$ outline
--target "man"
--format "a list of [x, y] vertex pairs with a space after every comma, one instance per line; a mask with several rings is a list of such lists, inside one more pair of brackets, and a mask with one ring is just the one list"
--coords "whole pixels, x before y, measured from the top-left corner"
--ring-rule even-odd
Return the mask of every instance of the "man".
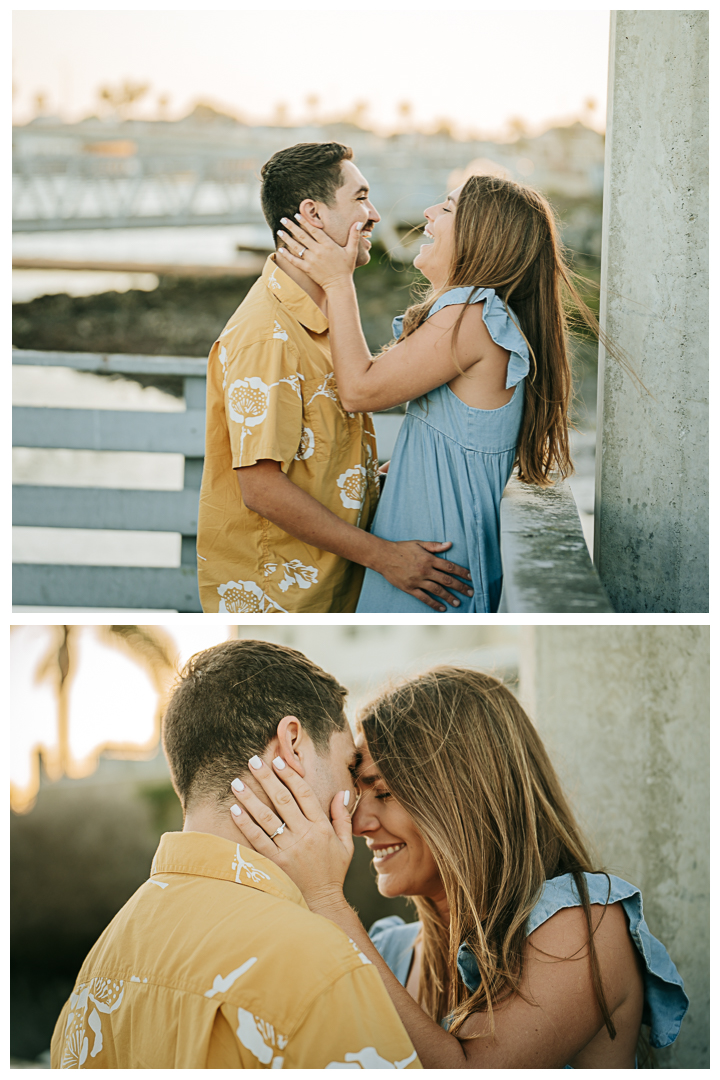
[[[388, 542], [367, 532], [380, 491], [373, 424], [367, 413], [346, 413], [337, 395], [330, 353], [326, 298], [322, 289], [277, 251], [268, 258], [262, 274], [214, 344], [208, 361], [206, 446], [198, 525], [198, 571], [200, 598], [204, 612], [354, 612], [365, 567], [372, 567], [398, 588], [427, 596], [428, 605], [443, 610], [433, 593], [453, 601], [442, 585], [451, 582], [452, 565], [433, 554], [447, 549], [451, 543]], [[369, 263], [372, 230], [380, 217], [369, 199], [369, 185], [353, 162], [351, 149], [339, 143], [303, 143], [278, 152], [262, 168], [262, 209], [277, 241], [283, 219], [296, 215], [346, 245], [351, 226], [364, 225], [356, 265]]]
[[310, 913], [298, 889], [281, 869], [240, 844], [228, 809], [235, 800], [229, 784], [239, 775], [265, 800], [262, 790], [247, 765], [258, 754], [267, 762], [278, 757], [306, 778], [327, 810], [337, 790], [351, 791], [358, 757], [344, 713], [345, 690], [334, 679], [295, 650], [265, 642], [235, 639], [195, 655], [187, 665], [170, 700], [163, 722], [163, 741], [174, 785], [184, 809], [184, 832], [163, 834], [148, 880], [121, 909], [86, 958], [75, 987], [56, 1024], [51, 1051], [52, 1068], [420, 1068], [418, 1058], [375, 969], [336, 925]]

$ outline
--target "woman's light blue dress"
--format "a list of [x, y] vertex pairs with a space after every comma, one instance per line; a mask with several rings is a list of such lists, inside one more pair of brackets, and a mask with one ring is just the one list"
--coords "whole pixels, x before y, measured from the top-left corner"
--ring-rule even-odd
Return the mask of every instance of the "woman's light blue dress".
[[[393, 453], [385, 484], [372, 527], [372, 533], [390, 541], [415, 540], [452, 541], [452, 547], [440, 556], [471, 570], [474, 595], [470, 599], [458, 591], [459, 607], [448, 606], [449, 613], [496, 612], [502, 585], [499, 533], [500, 500], [514, 465], [523, 409], [524, 379], [529, 371], [529, 350], [514, 318], [493, 289], [462, 287], [448, 291], [429, 309], [428, 319], [445, 306], [484, 301], [483, 319], [493, 340], [510, 352], [505, 388], [516, 388], [509, 403], [493, 411], [474, 408], [461, 401], [446, 384], [409, 403]], [[368, 568], [356, 610], [363, 613], [428, 612], [427, 605], [389, 584], [383, 576]], [[397, 338], [402, 330], [402, 315], [394, 320], [393, 331]]]
[[[689, 1004], [681, 978], [665, 947], [651, 934], [643, 915], [642, 896], [639, 889], [614, 875], [585, 873], [590, 904], [621, 903], [628, 920], [628, 928], [643, 966], [645, 997], [642, 1022], [650, 1028], [650, 1045], [656, 1048], [666, 1047], [676, 1039]], [[420, 928], [420, 922], [407, 924], [398, 916], [391, 916], [375, 922], [369, 932], [373, 943], [402, 985], [406, 985], [410, 970], [416, 938]], [[540, 898], [530, 914], [526, 928], [526, 937], [560, 910], [582, 905], [572, 874], [565, 874], [545, 882]], [[457, 966], [464, 983], [472, 993], [478, 988], [480, 980], [474, 953], [463, 943], [458, 951]]]

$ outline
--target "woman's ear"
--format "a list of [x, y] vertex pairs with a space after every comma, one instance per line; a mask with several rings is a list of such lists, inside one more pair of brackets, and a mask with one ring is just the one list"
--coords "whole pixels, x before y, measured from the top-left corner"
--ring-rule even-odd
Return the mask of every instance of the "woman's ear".
[[321, 204], [311, 199], [306, 199], [301, 202], [298, 211], [301, 217], [305, 219], [308, 223], [316, 228], [324, 229], [324, 225], [320, 213], [320, 208]]
[[278, 750], [277, 755], [301, 776], [305, 777], [305, 753], [307, 745], [308, 736], [299, 720], [293, 716], [285, 716], [278, 725], [277, 732]]

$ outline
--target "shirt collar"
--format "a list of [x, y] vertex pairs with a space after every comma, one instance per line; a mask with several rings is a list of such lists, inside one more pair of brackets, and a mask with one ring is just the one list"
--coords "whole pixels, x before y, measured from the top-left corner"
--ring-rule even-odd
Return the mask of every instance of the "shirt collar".
[[278, 266], [273, 252], [267, 259], [262, 274], [262, 278], [267, 288], [286, 309], [307, 329], [318, 334], [327, 331], [329, 326], [327, 318], [307, 293]]
[[163, 834], [152, 864], [151, 877], [175, 873], [231, 881], [290, 901], [302, 907], [307, 907], [300, 891], [286, 874], [278, 867], [259, 853], [216, 835], [196, 832], [174, 832]]

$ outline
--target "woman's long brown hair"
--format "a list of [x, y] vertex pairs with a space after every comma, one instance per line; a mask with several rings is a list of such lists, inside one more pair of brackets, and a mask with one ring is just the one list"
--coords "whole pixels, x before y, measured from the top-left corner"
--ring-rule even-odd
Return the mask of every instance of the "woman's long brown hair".
[[[541, 486], [551, 485], [556, 475], [564, 477], [572, 473], [568, 431], [573, 379], [568, 351], [569, 326], [579, 320], [604, 344], [609, 354], [627, 367], [626, 360], [605, 336], [574, 283], [575, 276], [564, 258], [553, 209], [540, 193], [525, 185], [491, 176], [471, 176], [463, 185], [458, 200], [455, 218], [453, 262], [446, 282], [439, 289], [431, 289], [421, 302], [410, 307], [405, 314], [401, 340], [418, 328], [437, 298], [450, 289], [465, 286], [492, 288], [511, 310], [530, 351], [531, 369], [525, 381], [523, 419], [516, 453], [519, 479]], [[468, 300], [455, 325], [451, 342], [454, 350], [461, 320], [467, 310]]]
[[[440, 666], [384, 695], [363, 711], [360, 722], [369, 751], [392, 796], [409, 813], [435, 858], [449, 904], [449, 927], [444, 924], [431, 900], [413, 896], [422, 925], [423, 951], [420, 979], [420, 1003], [437, 1022], [451, 1015], [450, 1031], [456, 1033], [472, 1013], [487, 1012], [491, 1034], [494, 1030], [493, 1007], [520, 990], [525, 956], [526, 924], [547, 879], [571, 873], [586, 917], [592, 984], [610, 1038], [615, 1037], [596, 954], [585, 872], [594, 872], [593, 863], [537, 731], [513, 694], [500, 680], [474, 670]], [[455, 959], [463, 941], [473, 951], [480, 976], [479, 988], [471, 994], [460, 977]]]

